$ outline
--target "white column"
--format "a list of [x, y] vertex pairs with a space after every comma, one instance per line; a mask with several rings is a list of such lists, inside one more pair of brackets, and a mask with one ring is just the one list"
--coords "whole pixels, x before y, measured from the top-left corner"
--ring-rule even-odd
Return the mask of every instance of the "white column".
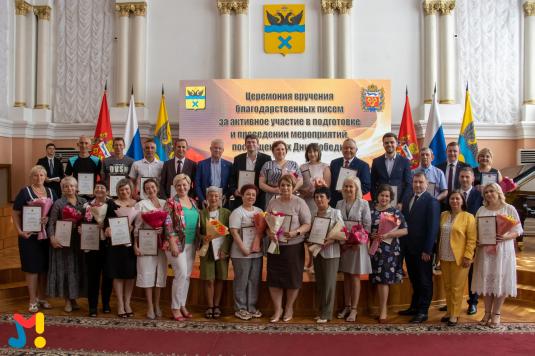
[[50, 59], [50, 19], [51, 7], [47, 6], [34, 6], [34, 12], [38, 19], [37, 59], [37, 69], [36, 92], [36, 102], [34, 108], [37, 109], [49, 109], [50, 107], [49, 79]]
[[26, 99], [26, 69], [25, 65], [26, 61], [26, 16], [32, 7], [27, 3], [23, 1], [15, 1], [16, 11], [16, 32], [15, 55], [15, 94], [14, 107], [26, 107], [27, 100]]
[[524, 104], [535, 105], [535, 25], [535, 1], [528, 1], [523, 4], [524, 12], [524, 83], [523, 81], [524, 89]]
[[455, 26], [453, 14], [453, 11], [455, 7], [455, 0], [440, 1], [440, 56], [440, 83], [439, 102], [442, 104], [455, 104], [456, 75], [455, 66]]
[[220, 31], [220, 48], [221, 56], [220, 61], [221, 65], [220, 70], [220, 79], [226, 79], [231, 78], [232, 59], [231, 52], [232, 43], [231, 42], [231, 15], [232, 4], [226, 1], [222, 0], [218, 0], [217, 4], [220, 16], [220, 22], [221, 26]]
[[129, 102], [128, 95], [129, 94], [128, 87], [128, 76], [129, 26], [129, 22], [130, 4], [116, 4], [116, 11], [118, 15], [117, 53], [116, 72], [116, 102], [115, 106], [120, 107], [127, 107]]
[[321, 4], [322, 10], [322, 32], [321, 30], [322, 38], [322, 78], [335, 78], [335, 56], [334, 43], [335, 39], [334, 30], [334, 8], [331, 0], [322, 0]]
[[424, 103], [431, 103], [435, 85], [437, 84], [438, 74], [438, 56], [437, 33], [437, 7], [436, 9], [437, 2], [433, 1], [423, 1], [424, 19]]
[[236, 31], [236, 42], [235, 40], [236, 49], [235, 72], [233, 77], [238, 78], [249, 78], [249, 52], [248, 39], [249, 35], [248, 20], [248, 0], [243, 0], [235, 3], [236, 21], [237, 26]]
[[339, 66], [338, 70], [340, 78], [352, 78], [352, 63], [351, 22], [351, 14], [352, 0], [337, 0], [339, 15], [338, 31], [339, 37], [338, 49], [339, 57], [338, 56]]
[[134, 89], [136, 107], [143, 107], [145, 102], [146, 84], [146, 7], [146, 3], [135, 3], [134, 6], [133, 31], [133, 47], [134, 47], [131, 65], [132, 65], [132, 82]]

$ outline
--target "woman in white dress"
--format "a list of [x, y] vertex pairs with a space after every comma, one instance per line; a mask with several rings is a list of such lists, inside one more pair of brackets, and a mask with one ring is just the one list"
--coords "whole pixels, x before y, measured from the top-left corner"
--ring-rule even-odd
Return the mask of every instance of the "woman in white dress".
[[[478, 245], [474, 263], [472, 291], [484, 297], [485, 309], [485, 314], [480, 324], [496, 328], [500, 326], [500, 320], [501, 308], [506, 297], [515, 297], [517, 293], [516, 276], [516, 262], [514, 240], [524, 232], [519, 222], [506, 233], [496, 237], [497, 244], [495, 250], [490, 246]], [[484, 205], [477, 212], [476, 217], [483, 216], [490, 216], [503, 215], [513, 217], [516, 221], [520, 221], [517, 211], [513, 206], [506, 203], [504, 195], [499, 185], [494, 182], [483, 187]]]
[[[166, 287], [167, 269], [167, 262], [165, 252], [159, 248], [156, 256], [142, 254], [138, 247], [139, 229], [154, 229], [143, 221], [142, 214], [149, 212], [163, 209], [166, 201], [158, 198], [158, 185], [155, 179], [151, 178], [144, 181], [142, 188], [147, 198], [138, 202], [134, 207], [142, 213], [138, 214], [135, 221], [134, 236], [136, 242], [134, 245], [134, 251], [137, 257], [137, 273], [136, 286], [145, 289], [145, 293], [147, 302], [147, 313], [146, 315], [148, 319], [153, 319], [163, 316], [159, 304], [160, 300], [161, 289]], [[157, 229], [159, 235], [163, 233], [162, 227]]]
[[[315, 189], [322, 186], [326, 187], [330, 187], [331, 179], [331, 174], [329, 166], [327, 163], [321, 162], [321, 148], [319, 144], [315, 143], [312, 143], [306, 146], [305, 157], [306, 163], [300, 166], [301, 173], [303, 176], [303, 184], [299, 190], [300, 194], [300, 197], [304, 199], [311, 212], [311, 216], [315, 216], [317, 209], [314, 199], [314, 193]], [[313, 263], [313, 256], [308, 250], [308, 258], [305, 270], [312, 273], [314, 272]]]
[[[345, 307], [338, 315], [339, 320], [344, 318], [350, 322], [355, 322], [357, 315], [357, 309], [361, 287], [359, 275], [368, 274], [372, 273], [371, 261], [368, 252], [368, 247], [366, 243], [342, 249], [339, 271], [344, 272], [344, 297]], [[348, 222], [355, 221], [360, 222], [363, 226], [365, 230], [369, 233], [371, 228], [371, 215], [368, 202], [362, 198], [361, 184], [358, 177], [349, 177], [344, 180], [342, 190], [343, 199], [337, 202], [336, 209], [340, 210], [344, 221], [349, 230]]]

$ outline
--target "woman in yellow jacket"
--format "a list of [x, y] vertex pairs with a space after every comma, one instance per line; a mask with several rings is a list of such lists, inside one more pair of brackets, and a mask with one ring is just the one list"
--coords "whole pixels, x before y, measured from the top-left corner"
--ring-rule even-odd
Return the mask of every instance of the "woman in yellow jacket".
[[440, 227], [439, 253], [443, 280], [446, 297], [447, 307], [447, 315], [440, 320], [443, 322], [447, 322], [448, 326], [456, 326], [461, 310], [463, 298], [463, 294], [468, 277], [469, 267], [472, 261], [476, 244], [476, 225], [474, 216], [466, 211], [466, 202], [461, 192], [456, 190], [449, 195], [448, 199], [450, 210], [441, 213]]

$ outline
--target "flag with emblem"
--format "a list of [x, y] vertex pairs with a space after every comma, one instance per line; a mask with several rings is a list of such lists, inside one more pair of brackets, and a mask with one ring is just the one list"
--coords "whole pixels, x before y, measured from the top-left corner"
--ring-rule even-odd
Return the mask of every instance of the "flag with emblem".
[[465, 109], [463, 119], [458, 140], [459, 150], [460, 150], [459, 159], [460, 161], [464, 162], [472, 167], [478, 167], [477, 158], [478, 148], [476, 136], [476, 132], [471, 108], [470, 95], [468, 88], [468, 82], [466, 86]]
[[272, 53], [285, 55], [295, 53], [303, 53], [305, 49], [305, 4], [291, 4], [287, 5], [264, 5], [264, 49], [266, 53]]
[[419, 150], [417, 138], [412, 116], [409, 98], [408, 95], [408, 90], [406, 87], [406, 97], [404, 109], [399, 131], [398, 138], [398, 146], [397, 150], [401, 155], [409, 160], [411, 165], [411, 169], [417, 168], [419, 164]]
[[159, 112], [154, 132], [154, 139], [156, 146], [156, 154], [159, 160], [164, 161], [174, 157], [172, 137], [171, 134], [171, 130], [168, 118], [166, 107], [164, 89], [162, 84], [162, 94]]
[[92, 149], [92, 155], [98, 157], [102, 159], [109, 157], [111, 155], [110, 152], [112, 148], [112, 142], [113, 138], [108, 105], [107, 102], [107, 82], [106, 82], [102, 99], [101, 104], [99, 115], [94, 135]]

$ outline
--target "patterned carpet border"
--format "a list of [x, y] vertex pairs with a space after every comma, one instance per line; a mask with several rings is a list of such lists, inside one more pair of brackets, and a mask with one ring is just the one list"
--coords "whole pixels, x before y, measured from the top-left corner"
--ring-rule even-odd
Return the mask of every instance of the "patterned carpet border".
[[83, 350], [61, 349], [54, 349], [46, 348], [41, 350], [37, 349], [29, 348], [20, 349], [8, 348], [0, 347], [0, 355], [11, 356], [22, 356], [35, 355], [58, 356], [97, 356], [101, 355], [114, 356], [125, 356], [160, 355], [164, 354], [142, 353], [134, 353], [130, 352], [124, 353], [120, 353], [104, 351], [99, 352], [92, 350]]
[[[115, 329], [130, 329], [164, 331], [175, 331], [209, 333], [245, 333], [268, 334], [363, 334], [374, 335], [397, 334], [472, 334], [495, 333], [526, 333], [535, 334], [535, 323], [504, 323], [498, 330], [472, 323], [464, 323], [454, 327], [449, 327], [444, 324], [421, 324], [417, 325], [409, 324], [341, 324], [337, 323], [327, 324], [282, 323], [278, 324], [266, 323], [248, 323], [201, 321], [194, 321], [182, 322], [159, 320], [149, 320], [97, 318], [81, 317], [46, 316], [46, 325], [55, 325], [77, 327], [93, 327]], [[1, 313], [0, 322], [8, 323], [13, 320], [11, 315]]]

